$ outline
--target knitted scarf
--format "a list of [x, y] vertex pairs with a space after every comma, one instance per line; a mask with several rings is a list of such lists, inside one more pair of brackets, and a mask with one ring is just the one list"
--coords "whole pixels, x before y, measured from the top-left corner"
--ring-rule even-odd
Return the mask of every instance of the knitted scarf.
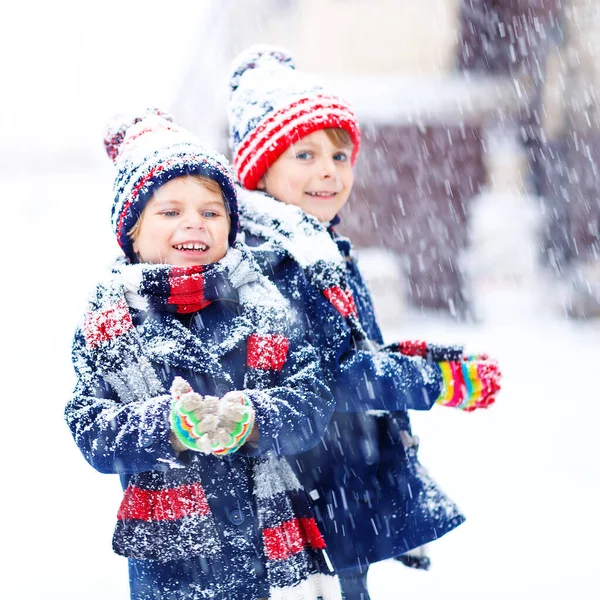
[[310, 284], [324, 296], [346, 321], [351, 331], [354, 342], [360, 347], [373, 348], [360, 322], [353, 294], [346, 277], [344, 259], [334, 241], [323, 224], [297, 207], [283, 203], [264, 193], [237, 187], [240, 215], [240, 224], [243, 230], [270, 241], [288, 253], [302, 268]]
[[[150, 359], [155, 351], [162, 357], [172, 356], [181, 365], [210, 374], [224, 349], [233, 348], [246, 338], [247, 358], [244, 380], [246, 389], [269, 389], [276, 371], [280, 371], [287, 357], [288, 341], [285, 335], [289, 320], [288, 305], [272, 283], [261, 275], [249, 252], [237, 243], [220, 262], [211, 265], [184, 268], [161, 265], [118, 263], [108, 281], [98, 286], [90, 301], [83, 327], [86, 348], [99, 376], [111, 385], [122, 403], [147, 400], [168, 393]], [[204, 486], [211, 483], [201, 481], [202, 468], [209, 461], [223, 460], [190, 452], [190, 463], [166, 470], [134, 474], [131, 478], [120, 508], [113, 543], [116, 552], [127, 557], [162, 561], [198, 557], [218, 562], [222, 550], [220, 540]], [[271, 599], [286, 600], [310, 598], [340, 598], [337, 580], [331, 575], [324, 556], [325, 543], [317, 527], [308, 499], [286, 460], [272, 455], [246, 459], [251, 463], [257, 516], [262, 539]], [[240, 314], [233, 317], [227, 335], [212, 348], [198, 345], [193, 333], [173, 314], [192, 314], [218, 300], [236, 300], [241, 308]], [[131, 316], [135, 311], [158, 312], [161, 316], [143, 342]], [[203, 597], [221, 598], [223, 586], [221, 581], [219, 589], [202, 590]]]

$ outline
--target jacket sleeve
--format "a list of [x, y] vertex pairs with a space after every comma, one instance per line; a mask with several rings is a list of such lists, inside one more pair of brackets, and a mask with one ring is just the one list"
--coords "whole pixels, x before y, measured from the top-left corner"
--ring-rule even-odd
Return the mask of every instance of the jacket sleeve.
[[[333, 394], [336, 404], [336, 411], [347, 412], [358, 412], [369, 410], [402, 411], [409, 409], [418, 410], [429, 410], [441, 394], [442, 376], [440, 367], [420, 357], [408, 357], [396, 352], [379, 350], [379, 344], [374, 343], [369, 347], [362, 348], [353, 340], [349, 326], [325, 297], [310, 286], [304, 277], [297, 272], [292, 276], [293, 272], [288, 263], [279, 274], [279, 284], [288, 298], [295, 298], [294, 305], [297, 314], [306, 316], [304, 321], [310, 340], [319, 353], [327, 384]], [[360, 308], [369, 298], [359, 297], [357, 302]], [[362, 310], [361, 323], [365, 321], [364, 313], [370, 314], [368, 310]], [[375, 333], [380, 334], [378, 328]]]
[[138, 472], [164, 469], [168, 464], [176, 461], [176, 456], [169, 441], [169, 415], [171, 400], [170, 396], [150, 397], [140, 401], [122, 402], [110, 385], [100, 377], [86, 349], [82, 332], [78, 331], [74, 339], [72, 357], [77, 379], [73, 394], [65, 409], [65, 418], [77, 445], [86, 459], [94, 468], [103, 473], [131, 474]]
[[334, 363], [327, 369], [331, 373], [330, 382], [338, 404], [337, 411], [352, 412], [368, 409], [392, 411], [417, 410], [429, 410], [442, 392], [442, 374], [438, 365], [419, 357], [408, 357], [382, 348], [383, 338], [377, 321], [371, 296], [357, 264], [352, 260], [346, 260], [346, 275], [353, 292], [360, 321], [368, 337], [375, 342], [371, 351], [359, 348], [349, 339], [347, 331], [336, 338], [341, 342], [331, 354]]
[[[367, 410], [403, 411], [408, 409], [419, 410], [429, 410], [441, 394], [442, 376], [440, 367], [422, 358], [404, 356], [396, 352], [378, 351], [378, 344], [373, 344], [373, 349], [360, 349], [352, 338], [350, 328], [328, 300], [311, 285], [292, 259], [278, 263], [271, 276], [283, 295], [291, 301], [300, 324], [319, 354], [326, 382], [335, 399], [337, 412], [361, 412]], [[370, 313], [370, 299], [365, 293], [356, 296], [362, 324]], [[380, 338], [378, 327], [375, 331], [368, 330], [367, 334]]]
[[334, 401], [331, 393], [325, 384], [318, 357], [313, 347], [301, 335], [293, 334], [289, 340], [289, 350], [281, 371], [276, 374], [274, 387], [262, 390], [248, 390], [247, 394], [253, 403], [256, 421], [260, 435], [258, 445], [253, 448], [250, 444], [246, 444], [239, 454], [258, 455], [271, 451], [284, 455], [300, 453], [317, 445], [327, 428], [334, 409]]
[[356, 349], [352, 347], [328, 366], [328, 383], [337, 403], [336, 410], [344, 412], [355, 412], [369, 410], [402, 411], [410, 409], [415, 410], [428, 410], [434, 405], [442, 390], [442, 375], [439, 366], [419, 357], [410, 357], [397, 353], [383, 351], [377, 352]]

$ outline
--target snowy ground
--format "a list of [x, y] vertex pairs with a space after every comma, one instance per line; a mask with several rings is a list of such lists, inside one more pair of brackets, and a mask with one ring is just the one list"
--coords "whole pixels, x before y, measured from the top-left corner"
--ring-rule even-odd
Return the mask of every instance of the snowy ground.
[[[435, 319], [420, 318], [402, 325], [402, 334], [465, 341], [470, 349], [485, 349], [500, 360], [504, 375], [503, 391], [496, 405], [484, 413], [462, 414], [440, 407], [427, 414], [416, 414], [412, 420], [421, 440], [421, 460], [461, 506], [469, 519], [464, 525], [431, 546], [432, 568], [428, 573], [412, 572], [388, 561], [372, 568], [370, 583], [374, 599], [410, 597], [459, 599], [598, 598], [598, 584], [594, 574], [600, 553], [596, 543], [600, 529], [595, 513], [600, 499], [600, 468], [596, 426], [600, 411], [596, 400], [594, 373], [600, 359], [600, 324], [573, 324], [545, 314], [541, 304], [531, 306], [536, 294], [497, 290], [486, 300], [497, 307], [496, 317], [478, 326], [468, 327], [442, 323]], [[511, 303], [510, 312], [503, 313], [501, 307]], [[390, 592], [396, 584], [402, 593]]]
[[[600, 413], [596, 375], [600, 358], [600, 322], [575, 323], [564, 320], [547, 301], [547, 289], [537, 285], [508, 288], [485, 284], [477, 292], [482, 320], [478, 325], [460, 325], [435, 316], [408, 315], [387, 331], [389, 339], [418, 337], [467, 343], [469, 350], [485, 349], [500, 360], [505, 375], [504, 388], [496, 406], [485, 412], [464, 415], [443, 407], [413, 417], [415, 430], [421, 438], [421, 460], [469, 516], [466, 524], [431, 546], [432, 570], [426, 573], [412, 571], [392, 561], [374, 566], [369, 577], [374, 600], [414, 597], [460, 599], [597, 598], [598, 587], [595, 572], [598, 563], [600, 466], [596, 431]], [[118, 478], [95, 473], [77, 452], [61, 414], [73, 383], [69, 352], [70, 338], [87, 292], [115, 248], [108, 226], [109, 170], [63, 174], [42, 173], [32, 178], [13, 177], [7, 193], [29, 198], [44, 196], [49, 200], [32, 211], [26, 202], [8, 206], [0, 231], [8, 272], [3, 301], [2, 377], [6, 410], [1, 446], [5, 457], [2, 502], [4, 558], [0, 597], [14, 600], [127, 598], [126, 561], [111, 552], [111, 535], [120, 495]]]

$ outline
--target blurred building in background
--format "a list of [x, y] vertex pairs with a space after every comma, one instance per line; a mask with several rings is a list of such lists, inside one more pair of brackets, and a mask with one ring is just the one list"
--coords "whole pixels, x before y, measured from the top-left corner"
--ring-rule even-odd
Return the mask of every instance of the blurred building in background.
[[[596, 58], [600, 23], [597, 4], [584, 0], [422, 0], [415, 2], [384, 0], [248, 0], [242, 5], [231, 0], [216, 1], [199, 34], [197, 50], [174, 110], [178, 117], [225, 150], [226, 130], [223, 107], [227, 100], [227, 66], [238, 51], [253, 43], [276, 43], [292, 50], [299, 68], [319, 74], [354, 104], [362, 124], [364, 145], [357, 167], [357, 182], [349, 205], [343, 212], [340, 230], [350, 235], [360, 247], [382, 248], [394, 258], [386, 261], [385, 288], [395, 263], [400, 271], [408, 300], [413, 306], [444, 311], [463, 319], [472, 315], [471, 286], [474, 278], [512, 277], [516, 286], [547, 264], [568, 286], [568, 305], [573, 316], [589, 316], [597, 310], [599, 217], [597, 158], [600, 154], [597, 95], [600, 71]], [[489, 203], [502, 228], [476, 230], [473, 216], [481, 203]]]

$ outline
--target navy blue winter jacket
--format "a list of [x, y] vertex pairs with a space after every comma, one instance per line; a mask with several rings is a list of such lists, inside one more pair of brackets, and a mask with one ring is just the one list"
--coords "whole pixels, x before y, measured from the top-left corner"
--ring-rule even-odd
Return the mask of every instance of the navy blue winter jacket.
[[[313, 287], [294, 258], [264, 239], [246, 232], [245, 242], [253, 249], [263, 271], [292, 303], [295, 310], [304, 317], [304, 323], [314, 345], [320, 352], [327, 383], [336, 399], [336, 411], [322, 441], [314, 448], [298, 455], [291, 462], [313, 501], [320, 527], [324, 532], [334, 566], [339, 570], [354, 568], [403, 554], [409, 550], [438, 538], [458, 526], [464, 519], [455, 505], [446, 497], [417, 460], [418, 440], [411, 432], [407, 409], [429, 410], [441, 392], [441, 375], [438, 365], [394, 353], [365, 350], [355, 344], [348, 324], [324, 296]], [[361, 325], [376, 347], [383, 342], [369, 293], [356, 264], [350, 255], [350, 243], [342, 238], [334, 237], [339, 249], [345, 259], [347, 279], [353, 293]]]
[[[129, 559], [132, 598], [141, 600], [153, 597], [159, 588], [163, 597], [196, 598], [200, 590], [214, 590], [207, 597], [252, 600], [269, 595], [262, 538], [256, 520], [256, 495], [252, 485], [253, 457], [269, 453], [294, 454], [312, 447], [319, 442], [333, 410], [333, 400], [322, 379], [318, 358], [312, 348], [304, 342], [301, 334], [290, 333], [288, 356], [281, 371], [272, 371], [272, 387], [265, 391], [247, 392], [254, 405], [260, 436], [258, 447], [246, 445], [235, 454], [219, 457], [188, 451], [176, 455], [169, 440], [169, 415], [171, 399], [168, 395], [141, 402], [123, 403], [113, 389], [99, 375], [87, 352], [83, 336], [80, 330], [75, 337], [73, 355], [77, 376], [76, 389], [65, 411], [66, 420], [81, 451], [90, 464], [102, 473], [120, 474], [125, 489], [133, 478], [140, 478], [152, 495], [153, 480], [177, 489], [188, 484], [189, 474], [199, 475], [216, 528], [215, 538], [223, 549], [218, 560], [212, 562], [204, 556], [167, 560]], [[213, 303], [191, 317], [179, 317], [155, 313], [134, 313], [134, 322], [155, 370], [167, 390], [176, 375], [185, 378], [199, 394], [221, 396], [232, 389], [243, 390], [246, 367], [246, 336], [231, 330], [230, 323], [239, 312], [236, 302], [227, 299]], [[150, 539], [163, 539], [168, 552], [171, 536], [179, 535], [173, 522], [149, 519], [148, 526], [153, 528]], [[166, 318], [174, 326], [182, 326], [192, 334], [183, 348], [174, 339], [160, 339], [160, 333]]]

